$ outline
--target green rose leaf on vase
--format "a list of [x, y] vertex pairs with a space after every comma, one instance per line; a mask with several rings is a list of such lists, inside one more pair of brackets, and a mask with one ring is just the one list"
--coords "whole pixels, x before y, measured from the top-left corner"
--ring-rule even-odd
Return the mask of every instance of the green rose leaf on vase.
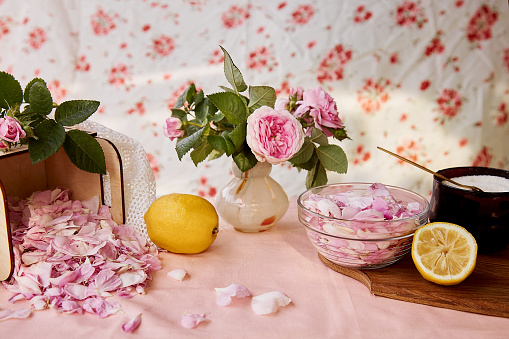
[[243, 92], [248, 88], [239, 69], [236, 67], [227, 51], [221, 46], [220, 47], [224, 54], [224, 70], [225, 76], [227, 80], [232, 86], [235, 92], [239, 93]]
[[268, 106], [273, 108], [277, 98], [274, 88], [267, 86], [249, 86], [249, 104], [248, 106], [251, 112], [263, 106]]
[[243, 100], [239, 96], [234, 93], [228, 92], [219, 92], [207, 96], [216, 108], [217, 108], [221, 111], [229, 122], [233, 124], [237, 125], [241, 123], [247, 119], [248, 111], [247, 107]]

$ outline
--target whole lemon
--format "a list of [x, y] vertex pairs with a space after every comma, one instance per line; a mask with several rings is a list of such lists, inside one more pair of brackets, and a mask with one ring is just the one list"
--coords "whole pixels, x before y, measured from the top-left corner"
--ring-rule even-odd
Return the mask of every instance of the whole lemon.
[[154, 244], [173, 253], [184, 253], [188, 254], [199, 253], [207, 249], [216, 239], [218, 232], [218, 228], [219, 218], [214, 206], [207, 200], [199, 196], [188, 194], [172, 193], [160, 197], [151, 204], [144, 216], [147, 228], [147, 233]]

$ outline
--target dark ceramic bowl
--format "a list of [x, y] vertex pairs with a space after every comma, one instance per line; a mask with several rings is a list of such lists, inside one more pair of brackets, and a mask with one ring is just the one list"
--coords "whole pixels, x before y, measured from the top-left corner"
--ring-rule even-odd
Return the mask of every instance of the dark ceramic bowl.
[[[443, 184], [441, 179], [434, 176], [429, 217], [431, 222], [443, 221], [453, 223], [463, 226], [474, 236], [478, 245], [479, 253], [493, 253], [505, 249], [509, 243], [509, 192], [475, 192]], [[509, 171], [499, 169], [480, 167], [455, 167], [441, 170], [437, 172], [449, 178], [465, 176], [480, 175], [498, 176], [509, 179]]]

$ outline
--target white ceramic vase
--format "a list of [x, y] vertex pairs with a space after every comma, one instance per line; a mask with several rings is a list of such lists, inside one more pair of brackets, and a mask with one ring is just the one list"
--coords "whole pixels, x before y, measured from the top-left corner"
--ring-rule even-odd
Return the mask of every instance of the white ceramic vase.
[[289, 205], [289, 200], [287, 195], [281, 186], [273, 179], [269, 175], [273, 166], [266, 162], [259, 162], [251, 169], [245, 172], [241, 172], [234, 162], [232, 162], [232, 170], [234, 177], [221, 189], [218, 192], [215, 199], [215, 207], [222, 219], [234, 227], [238, 231], [251, 233], [262, 232], [268, 230], [279, 220], [283, 217], [287, 210]]

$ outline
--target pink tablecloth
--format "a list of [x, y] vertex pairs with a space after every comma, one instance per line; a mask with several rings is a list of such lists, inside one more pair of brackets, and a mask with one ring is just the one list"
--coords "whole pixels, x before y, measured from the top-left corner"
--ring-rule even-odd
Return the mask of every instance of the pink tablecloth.
[[[318, 258], [297, 218], [296, 204], [293, 200], [286, 216], [268, 232], [257, 234], [243, 234], [224, 225], [216, 241], [206, 252], [194, 255], [161, 254], [163, 269], [155, 273], [147, 294], [128, 299], [112, 298], [119, 301], [125, 313], [102, 319], [92, 315], [63, 315], [52, 310], [36, 311], [27, 320], [8, 320], [0, 323], [0, 333], [2, 338], [152, 338], [183, 338], [192, 337], [215, 338], [503, 338], [509, 337], [509, 319], [485, 316], [393, 300], [371, 295], [364, 285], [325, 267]], [[243, 284], [254, 295], [276, 290], [284, 292], [293, 300], [291, 304], [268, 316], [257, 316], [251, 308], [249, 298], [235, 300], [227, 307], [216, 306], [216, 287], [225, 287], [232, 283]], [[179, 323], [184, 312], [205, 314], [210, 321], [201, 324], [194, 329], [183, 328]], [[142, 324], [133, 334], [124, 334], [121, 329], [122, 323], [142, 312]], [[0, 308], [22, 308], [28, 306], [23, 301], [12, 305], [7, 301], [11, 294], [0, 288]], [[181, 282], [168, 278], [167, 273], [175, 268], [183, 268], [190, 274]]]

